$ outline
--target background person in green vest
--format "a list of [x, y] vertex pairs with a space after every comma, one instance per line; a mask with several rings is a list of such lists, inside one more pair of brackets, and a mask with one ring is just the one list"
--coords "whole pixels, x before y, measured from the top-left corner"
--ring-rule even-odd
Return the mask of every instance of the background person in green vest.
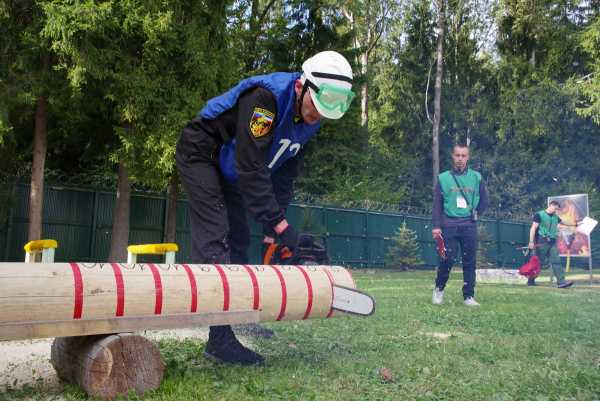
[[[528, 248], [533, 250], [540, 259], [542, 269], [548, 262], [557, 280], [557, 284], [558, 288], [567, 288], [572, 286], [574, 282], [565, 280], [565, 274], [556, 245], [556, 240], [558, 229], [562, 221], [556, 212], [561, 208], [559, 202], [552, 200], [546, 209], [538, 211], [534, 216], [530, 231], [529, 242]], [[535, 279], [530, 278], [527, 285], [535, 285]]]
[[464, 281], [463, 290], [464, 306], [480, 306], [474, 299], [477, 241], [477, 230], [476, 223], [478, 216], [482, 214], [487, 207], [488, 203], [487, 191], [480, 173], [468, 167], [469, 155], [469, 147], [458, 143], [452, 150], [453, 169], [439, 175], [434, 194], [432, 213], [432, 234], [434, 238], [441, 235], [444, 239], [446, 250], [446, 260], [440, 260], [432, 300], [433, 304], [441, 304], [443, 300], [444, 289], [448, 280], [451, 269], [459, 253], [459, 247], [462, 252], [463, 277]]

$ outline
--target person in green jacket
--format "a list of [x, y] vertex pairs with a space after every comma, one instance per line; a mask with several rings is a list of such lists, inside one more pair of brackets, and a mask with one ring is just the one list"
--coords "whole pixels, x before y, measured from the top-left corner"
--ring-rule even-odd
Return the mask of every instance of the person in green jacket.
[[485, 184], [480, 173], [468, 167], [470, 155], [469, 148], [466, 144], [455, 144], [452, 151], [453, 168], [440, 174], [437, 181], [434, 192], [432, 212], [432, 235], [434, 239], [443, 238], [446, 250], [446, 257], [440, 259], [432, 297], [432, 304], [439, 305], [443, 303], [444, 290], [454, 263], [459, 257], [462, 261], [464, 284], [462, 289], [465, 306], [476, 307], [480, 304], [475, 300], [477, 237], [477, 219], [486, 209], [488, 205], [488, 197]]
[[[530, 231], [528, 248], [534, 252], [540, 259], [542, 268], [548, 262], [557, 280], [557, 288], [568, 288], [573, 285], [573, 281], [566, 281], [564, 269], [561, 262], [556, 244], [556, 239], [559, 226], [562, 222], [557, 212], [560, 208], [560, 204], [556, 200], [552, 200], [546, 209], [538, 211], [534, 216]], [[528, 285], [535, 285], [535, 277], [528, 279]]]

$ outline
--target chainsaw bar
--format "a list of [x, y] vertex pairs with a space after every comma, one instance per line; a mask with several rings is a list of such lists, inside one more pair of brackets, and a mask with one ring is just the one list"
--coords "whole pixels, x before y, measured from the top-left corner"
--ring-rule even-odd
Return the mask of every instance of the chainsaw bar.
[[356, 289], [342, 286], [334, 285], [333, 288], [333, 300], [332, 307], [334, 310], [341, 311], [346, 313], [364, 316], [368, 316], [373, 314], [375, 310], [375, 300], [369, 295]]

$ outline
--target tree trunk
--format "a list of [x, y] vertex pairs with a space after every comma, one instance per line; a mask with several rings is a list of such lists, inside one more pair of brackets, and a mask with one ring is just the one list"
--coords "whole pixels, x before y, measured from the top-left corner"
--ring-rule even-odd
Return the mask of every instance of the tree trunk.
[[44, 188], [44, 170], [47, 145], [47, 99], [43, 96], [39, 96], [36, 103], [35, 122], [35, 132], [33, 148], [33, 155], [29, 203], [29, 218], [28, 239], [29, 241], [41, 239], [42, 233], [43, 196]]
[[258, 26], [259, 0], [252, 0], [251, 5], [251, 13], [249, 17], [248, 30], [249, 31], [245, 33], [248, 35], [248, 39], [246, 42], [246, 51], [245, 72], [250, 72], [254, 70], [256, 59], [256, 53], [255, 55]]
[[250, 15], [248, 21], [248, 30], [246, 33], [244, 52], [246, 59], [244, 63], [244, 72], [249, 73], [261, 65], [257, 61], [257, 56], [256, 51], [260, 35], [263, 33], [263, 29], [264, 21], [271, 12], [277, 0], [270, 0], [260, 11], [260, 0], [251, 0]]
[[118, 182], [117, 195], [114, 209], [110, 248], [108, 259], [109, 262], [125, 262], [127, 258], [127, 250], [129, 235], [130, 204], [131, 194], [130, 184], [127, 171], [123, 161], [120, 160], [118, 170]]
[[61, 337], [54, 340], [51, 350], [51, 362], [60, 378], [68, 382], [78, 385], [92, 397], [98, 397], [104, 399], [113, 399], [118, 396], [127, 396], [129, 391], [133, 391], [139, 395], [159, 387], [164, 373], [164, 365], [157, 346], [142, 336], [128, 333], [92, 336]]
[[368, 132], [368, 63], [369, 61], [367, 52], [366, 51], [360, 56], [361, 62], [361, 72], [364, 78], [364, 81], [361, 87], [361, 126], [365, 132]]
[[445, 15], [444, 0], [437, 0], [438, 10], [438, 31], [436, 55], [437, 59], [436, 72], [434, 102], [434, 116], [432, 138], [432, 158], [433, 180], [433, 189], [435, 187], [439, 173], [439, 138], [441, 118], [441, 96], [442, 88], [443, 66], [443, 50], [445, 23]]
[[179, 182], [177, 172], [175, 171], [172, 176], [169, 185], [168, 189], [169, 203], [169, 207], [167, 215], [167, 221], [165, 237], [165, 242], [172, 243], [176, 243], [177, 213], [177, 203], [179, 192]]
[[[47, 99], [44, 94], [40, 94], [37, 99], [36, 104], [32, 167], [30, 187], [29, 206], [29, 216], [28, 241], [41, 239], [42, 235], [43, 202], [45, 161], [47, 149]], [[48, 71], [50, 66], [50, 60], [49, 55], [45, 54], [42, 59], [43, 71]]]
[[367, 1], [366, 5], [365, 14], [366, 36], [365, 43], [361, 43], [364, 50], [360, 57], [361, 71], [364, 81], [361, 87], [361, 126], [366, 134], [365, 138], [368, 144], [368, 82], [369, 54], [372, 38], [372, 28], [371, 24], [370, 1]]

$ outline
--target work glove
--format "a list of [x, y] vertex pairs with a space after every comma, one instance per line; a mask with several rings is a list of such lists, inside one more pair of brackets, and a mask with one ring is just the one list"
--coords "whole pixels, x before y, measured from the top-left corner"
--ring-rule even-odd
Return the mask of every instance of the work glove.
[[280, 244], [288, 248], [293, 253], [298, 244], [299, 235], [297, 231], [289, 224], [286, 229], [279, 234], [279, 239]]

